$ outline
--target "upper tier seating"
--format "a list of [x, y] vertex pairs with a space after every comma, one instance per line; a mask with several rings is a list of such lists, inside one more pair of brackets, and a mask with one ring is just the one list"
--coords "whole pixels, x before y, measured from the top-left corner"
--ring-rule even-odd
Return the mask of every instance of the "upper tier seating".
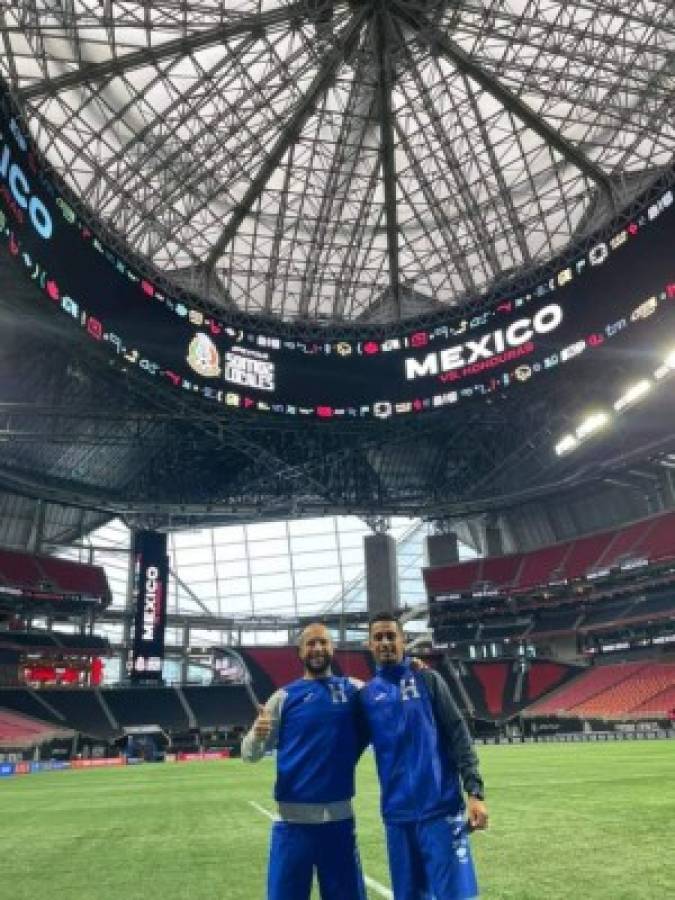
[[594, 565], [598, 568], [609, 567], [624, 559], [633, 555], [636, 546], [643, 538], [649, 527], [649, 522], [640, 521], [613, 532], [609, 543]]
[[612, 623], [619, 621], [626, 616], [634, 605], [634, 598], [619, 600], [619, 601], [600, 604], [597, 609], [590, 609], [585, 613], [584, 618], [580, 624], [580, 628], [583, 629], [603, 624]]
[[0, 549], [0, 581], [7, 586], [21, 588], [37, 588], [44, 579], [44, 575], [37, 563], [36, 558], [28, 554], [15, 552], [10, 550]]
[[581, 611], [577, 608], [571, 609], [558, 609], [537, 611], [535, 618], [534, 625], [529, 635], [541, 634], [558, 631], [568, 631], [573, 629], [581, 616]]
[[109, 649], [109, 642], [107, 638], [94, 635], [89, 635], [67, 634], [59, 632], [53, 632], [54, 638], [58, 645], [69, 651], [96, 651], [101, 652]]
[[0, 549], [0, 585], [13, 589], [20, 589], [38, 592], [50, 591], [55, 593], [84, 595], [99, 598], [105, 603], [109, 603], [111, 599], [110, 589], [102, 567], [46, 556], [38, 556], [7, 549]]
[[675, 619], [675, 595], [669, 592], [667, 593], [661, 593], [651, 596], [648, 595], [643, 599], [638, 598], [628, 610], [625, 614], [626, 618], [631, 619], [651, 615], [656, 615], [670, 612]]
[[675, 559], [675, 512], [670, 512], [623, 527], [545, 547], [526, 553], [460, 563], [447, 566], [425, 569], [424, 576], [427, 592], [431, 597], [470, 592], [487, 581], [505, 593], [527, 592], [553, 583], [582, 577], [592, 571], [617, 565], [627, 558], [645, 558], [653, 564]]
[[487, 558], [482, 561], [482, 567], [480, 571], [481, 581], [490, 585], [498, 586], [514, 584], [521, 566], [523, 558], [522, 554], [515, 554], [507, 556]]
[[597, 563], [610, 544], [615, 532], [607, 532], [596, 535], [592, 535], [586, 538], [574, 541], [569, 554], [565, 562], [565, 578], [572, 579], [582, 577]]
[[51, 632], [26, 632], [10, 631], [8, 632], [0, 632], [0, 646], [6, 646], [18, 648], [38, 648], [43, 649], [56, 650], [59, 646]]
[[434, 637], [436, 642], [449, 644], [472, 643], [477, 640], [478, 624], [475, 622], [449, 622], [445, 624], [434, 625]]
[[477, 640], [484, 642], [498, 642], [506, 639], [513, 640], [519, 637], [529, 625], [529, 621], [516, 620], [508, 621], [494, 621], [488, 620], [482, 625], [478, 634]]
[[554, 580], [563, 580], [565, 576], [564, 565], [566, 558], [573, 548], [573, 544], [569, 542], [553, 545], [524, 555], [524, 561], [517, 582], [514, 586], [515, 591], [526, 591]]
[[7, 647], [33, 649], [63, 654], [63, 651], [71, 651], [77, 653], [100, 653], [109, 650], [109, 642], [107, 638], [95, 635], [68, 634], [60, 632], [33, 631], [29, 632], [7, 631], [0, 631], [0, 647]]

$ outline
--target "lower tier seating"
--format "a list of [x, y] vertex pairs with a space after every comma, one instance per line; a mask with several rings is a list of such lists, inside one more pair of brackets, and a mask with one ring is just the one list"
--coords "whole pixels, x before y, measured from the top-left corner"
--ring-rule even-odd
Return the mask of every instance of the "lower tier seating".
[[243, 685], [216, 685], [212, 686], [186, 686], [180, 689], [195, 717], [199, 728], [210, 728], [230, 726], [250, 726], [256, 716], [257, 712], [249, 692]]
[[[675, 692], [675, 663], [653, 663], [642, 661], [596, 666], [586, 671], [572, 682], [531, 706], [526, 711], [527, 716], [562, 715], [589, 718], [629, 718], [635, 714], [648, 714], [660, 711], [665, 715], [671, 707], [667, 705], [673, 697], [671, 692]], [[649, 703], [659, 698], [654, 707]]]
[[118, 723], [121, 727], [149, 725], [157, 725], [168, 731], [183, 731], [189, 728], [188, 716], [174, 688], [159, 688], [118, 688], [102, 689], [101, 695]]
[[0, 708], [0, 747], [7, 749], [29, 747], [59, 738], [67, 738], [74, 734], [70, 730], [44, 722], [4, 709]]
[[115, 736], [116, 732], [106, 715], [97, 692], [89, 689], [65, 689], [51, 688], [44, 691], [44, 697], [53, 709], [62, 714], [70, 727], [84, 734], [109, 740]]
[[611, 687], [571, 709], [572, 714], [584, 717], [616, 717], [630, 714], [651, 698], [665, 691], [675, 687], [675, 664], [650, 664], [643, 667], [627, 678], [623, 679]]

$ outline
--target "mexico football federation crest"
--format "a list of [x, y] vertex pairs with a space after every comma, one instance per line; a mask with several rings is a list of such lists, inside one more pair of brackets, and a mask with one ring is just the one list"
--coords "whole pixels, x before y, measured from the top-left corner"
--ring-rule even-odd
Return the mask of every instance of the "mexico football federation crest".
[[202, 332], [197, 332], [190, 342], [188, 349], [187, 362], [193, 370], [204, 377], [215, 377], [219, 375], [221, 370], [220, 365], [220, 357], [217, 349], [215, 345], [208, 335]]

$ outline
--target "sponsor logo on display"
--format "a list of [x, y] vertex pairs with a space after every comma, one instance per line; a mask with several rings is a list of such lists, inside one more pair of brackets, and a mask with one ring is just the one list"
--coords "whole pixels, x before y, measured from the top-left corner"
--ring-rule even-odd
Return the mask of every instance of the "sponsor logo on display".
[[205, 377], [215, 377], [219, 375], [221, 371], [219, 354], [215, 345], [208, 335], [202, 332], [198, 332], [191, 340], [188, 348], [187, 361], [190, 366], [196, 373]]
[[243, 386], [260, 390], [271, 391], [275, 390], [275, 366], [269, 359], [269, 355], [263, 352], [236, 347], [226, 353], [223, 376], [226, 381]]

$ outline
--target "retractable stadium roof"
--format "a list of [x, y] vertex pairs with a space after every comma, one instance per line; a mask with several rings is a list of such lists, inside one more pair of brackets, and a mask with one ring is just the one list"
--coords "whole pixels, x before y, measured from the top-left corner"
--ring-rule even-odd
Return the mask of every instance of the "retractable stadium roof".
[[462, 303], [504, 280], [532, 270], [599, 228], [672, 164], [675, 147], [673, 113], [675, 11], [671, 0], [224, 0], [144, 2], [33, 0], [0, 4], [0, 73], [8, 80], [47, 159], [108, 227], [161, 271], [218, 304], [293, 320], [383, 322]]
[[[335, 0], [166, 0], [162, 2], [0, 0], [0, 69], [43, 154], [117, 241], [179, 285], [226, 309], [281, 318], [308, 328], [387, 323], [481, 304], [504, 284], [530, 283], [541, 266], [582, 244], [657, 184], [671, 183], [675, 150], [674, 89], [675, 10], [670, 0]], [[527, 390], [397, 426], [340, 431], [209, 414], [184, 399], [169, 402], [113, 372], [69, 326], [34, 301], [37, 289], [0, 258], [0, 512], [0, 543], [19, 547], [72, 540], [116, 514], [149, 528], [339, 513], [448, 517], [487, 514], [529, 502], [548, 521], [551, 495], [574, 490], [591, 499], [588, 484], [611, 494], [615, 512], [591, 521], [590, 499], [581, 518], [587, 527], [634, 518], [673, 502], [672, 400], [666, 391], [605, 446], [553, 460], [552, 445], [603, 379], [580, 386], [574, 378], [553, 380], [547, 391]]]

